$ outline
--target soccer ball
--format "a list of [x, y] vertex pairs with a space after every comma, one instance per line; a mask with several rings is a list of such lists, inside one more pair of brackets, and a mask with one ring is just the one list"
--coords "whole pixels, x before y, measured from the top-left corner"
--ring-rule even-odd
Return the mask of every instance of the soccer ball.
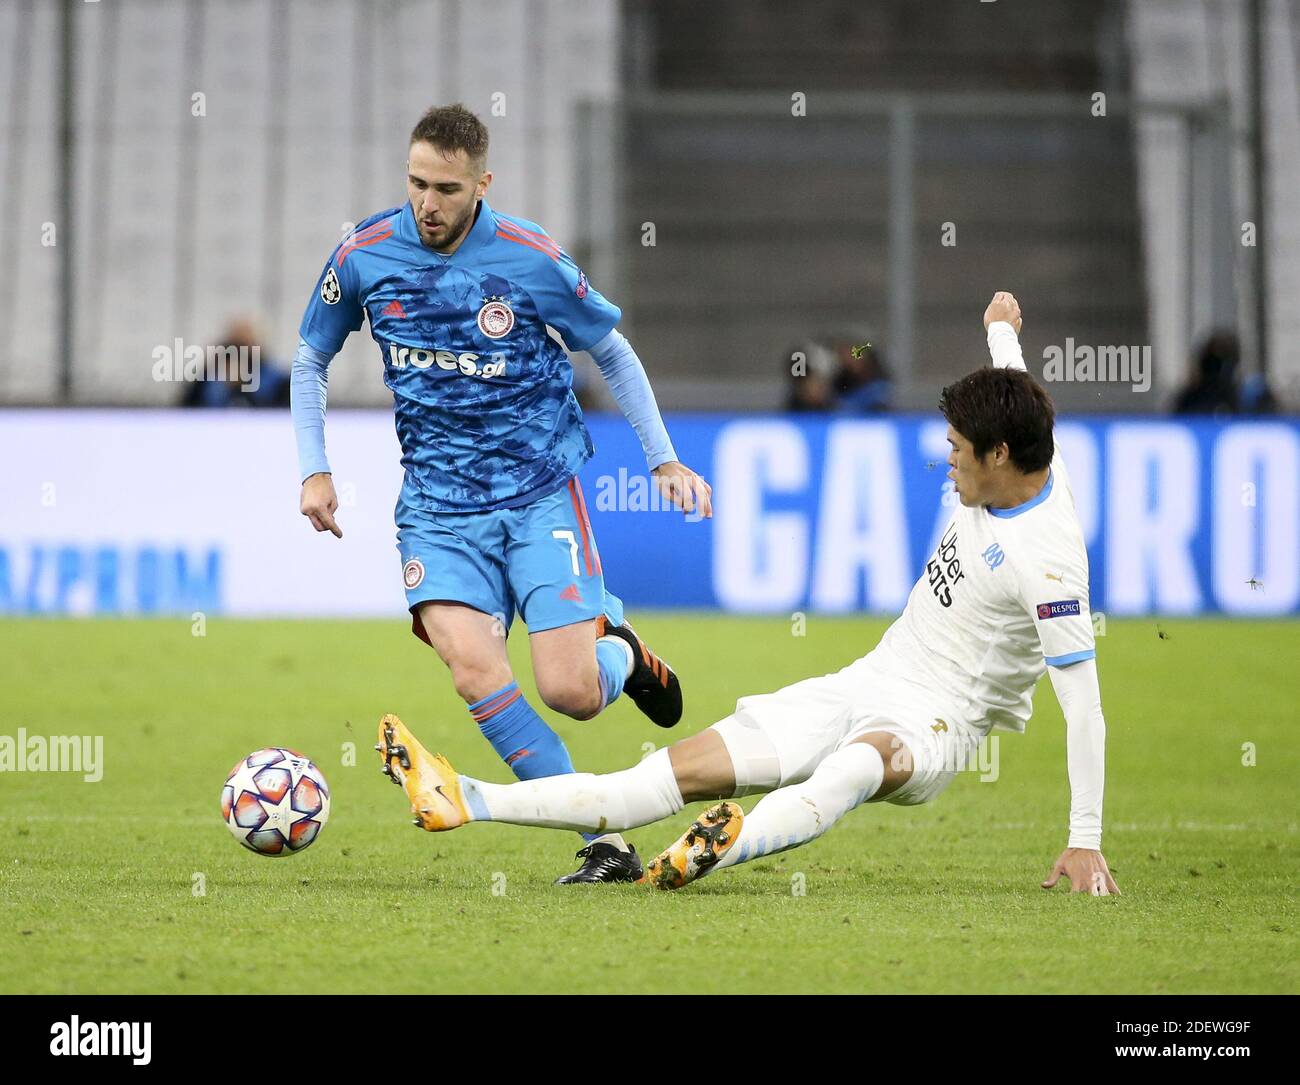
[[222, 816], [231, 832], [242, 845], [262, 855], [277, 856], [295, 853], [308, 847], [317, 837], [329, 814], [330, 802], [328, 786], [322, 773], [307, 757], [291, 749], [272, 747], [257, 751], [240, 760], [233, 768], [222, 790], [221, 803]]

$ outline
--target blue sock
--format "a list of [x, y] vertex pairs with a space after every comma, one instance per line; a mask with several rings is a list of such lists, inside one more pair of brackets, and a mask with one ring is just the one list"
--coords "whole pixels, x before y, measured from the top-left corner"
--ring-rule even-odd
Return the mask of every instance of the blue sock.
[[[571, 773], [575, 770], [569, 754], [562, 740], [541, 718], [523, 696], [516, 683], [511, 683], [468, 707], [485, 738], [520, 781]], [[588, 842], [601, 834], [583, 834]]]
[[628, 663], [626, 647], [623, 643], [610, 640], [598, 640], [596, 644], [596, 655], [601, 688], [604, 695], [604, 708], [615, 702], [622, 690], [627, 677]]

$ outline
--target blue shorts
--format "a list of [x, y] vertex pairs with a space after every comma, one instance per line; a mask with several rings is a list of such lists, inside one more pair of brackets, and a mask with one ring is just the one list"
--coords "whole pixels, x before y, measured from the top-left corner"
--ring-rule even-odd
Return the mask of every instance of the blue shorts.
[[558, 490], [523, 507], [469, 513], [432, 513], [413, 509], [399, 498], [395, 512], [403, 579], [414, 634], [428, 641], [414, 610], [422, 601], [443, 600], [461, 603], [499, 618], [507, 631], [517, 611], [532, 633], [569, 625], [606, 615], [614, 625], [623, 622], [622, 601], [605, 590], [601, 563], [579, 482], [574, 478]]

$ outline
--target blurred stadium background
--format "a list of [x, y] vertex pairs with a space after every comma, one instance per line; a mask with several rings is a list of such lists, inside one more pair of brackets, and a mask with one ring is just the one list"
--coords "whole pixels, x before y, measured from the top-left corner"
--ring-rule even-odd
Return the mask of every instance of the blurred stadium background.
[[[942, 472], [925, 475], [943, 448], [923, 419], [885, 411], [932, 411], [940, 386], [985, 359], [978, 318], [993, 289], [1014, 289], [1026, 308], [1025, 350], [1036, 372], [1052, 350], [1150, 351], [1149, 389], [1118, 380], [1051, 383], [1073, 442], [1094, 564], [1094, 607], [1124, 612], [1294, 613], [1300, 601], [1297, 427], [1284, 416], [1300, 404], [1300, 9], [1296, 0], [996, 0], [753, 2], [282, 0], [15, 0], [0, 7], [0, 236], [7, 277], [0, 295], [0, 405], [0, 448], [9, 466], [0, 482], [0, 609], [11, 612], [401, 613], [389, 515], [398, 475], [385, 389], [368, 335], [356, 334], [331, 367], [329, 441], [352, 535], [333, 549], [298, 520], [290, 422], [281, 412], [165, 411], [204, 392], [158, 376], [159, 362], [184, 346], [259, 345], [267, 401], [275, 403], [305, 301], [333, 244], [366, 214], [402, 201], [405, 137], [427, 105], [462, 99], [490, 124], [495, 206], [542, 222], [618, 305], [685, 456], [720, 485], [720, 521], [689, 534], [667, 516], [603, 517], [601, 509], [628, 509], [627, 483], [598, 508], [597, 527], [613, 568], [655, 559], [679, 571], [666, 593], [626, 588], [630, 602], [749, 609], [893, 610], [928, 547]], [[636, 448], [588, 358], [574, 358], [600, 452], [587, 487], [641, 467]], [[849, 488], [838, 529], [817, 494]], [[1181, 404], [1218, 420], [1155, 423]]]

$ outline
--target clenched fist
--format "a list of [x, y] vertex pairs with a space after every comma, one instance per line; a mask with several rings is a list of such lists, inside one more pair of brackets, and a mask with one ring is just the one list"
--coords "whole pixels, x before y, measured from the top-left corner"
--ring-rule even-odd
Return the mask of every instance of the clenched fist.
[[1018, 336], [1022, 325], [1021, 309], [1016, 299], [1010, 292], [998, 291], [984, 312], [984, 325], [986, 329], [995, 321], [1003, 321], [1012, 325]]

